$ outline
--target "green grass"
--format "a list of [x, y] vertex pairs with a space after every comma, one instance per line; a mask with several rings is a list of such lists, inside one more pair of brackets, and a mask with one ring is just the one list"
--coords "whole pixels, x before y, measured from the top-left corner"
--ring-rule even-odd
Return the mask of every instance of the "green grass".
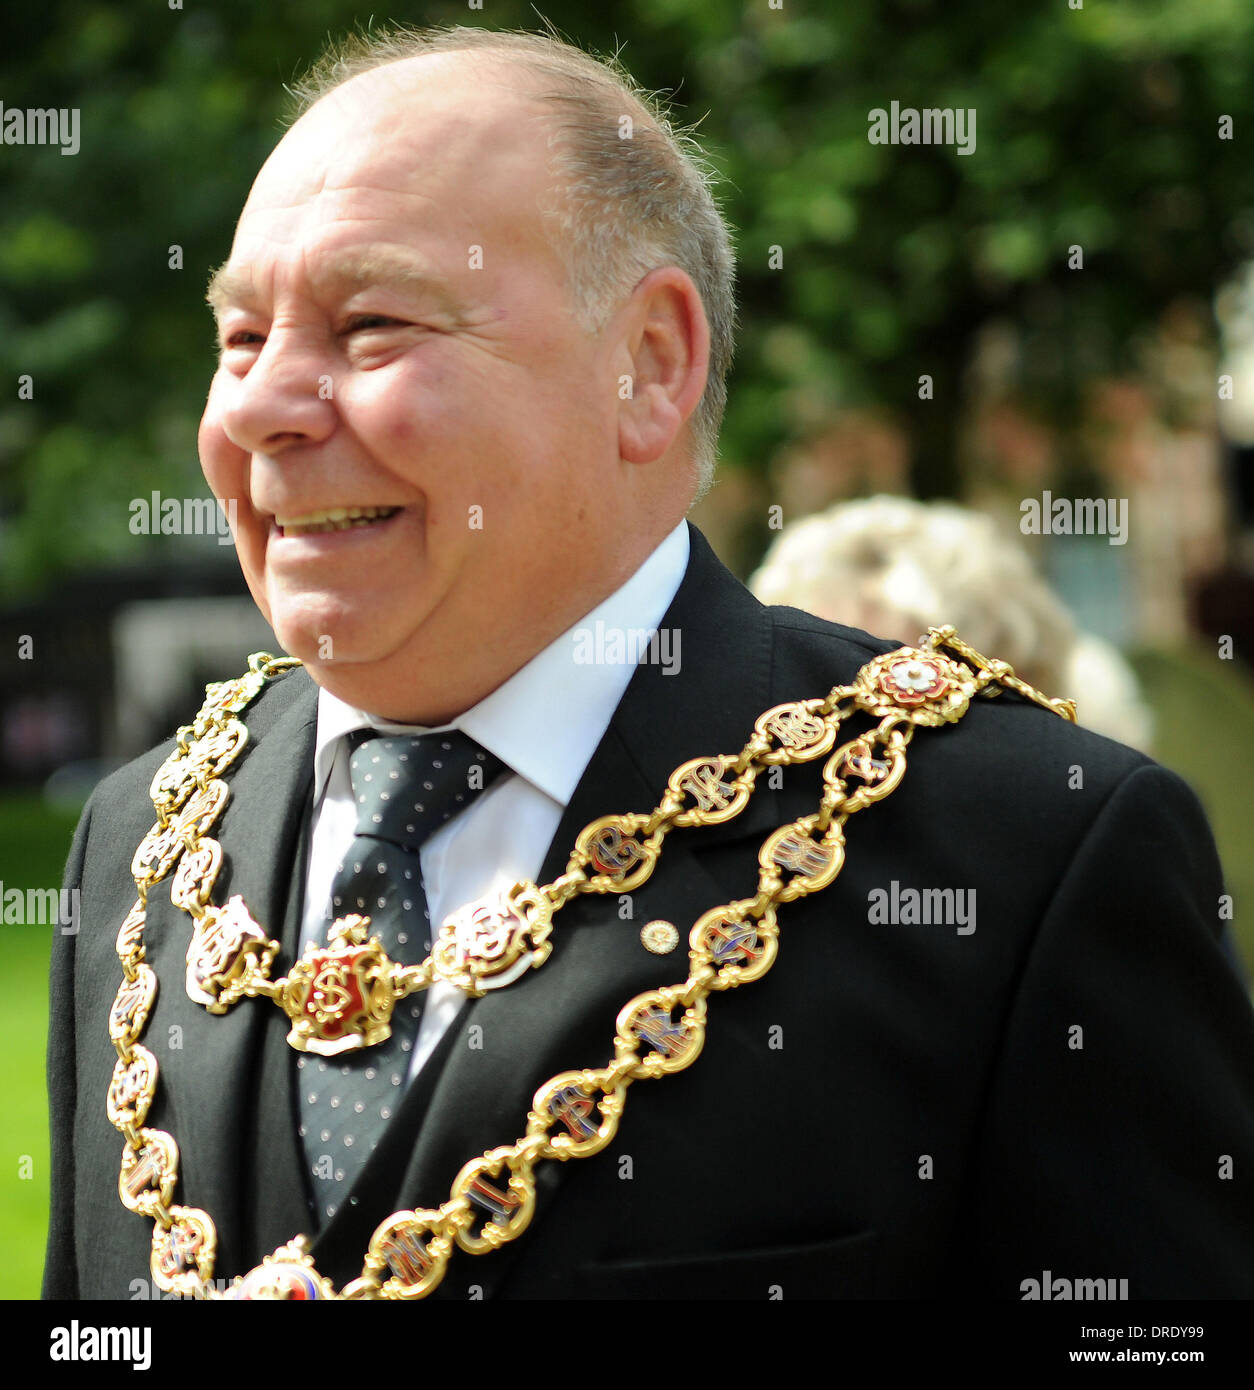
[[[5, 1097], [4, 1143], [0, 1156], [0, 1299], [38, 1297], [48, 1213], [49, 1151], [44, 1063], [48, 1020], [47, 999], [48, 963], [54, 926], [0, 924], [0, 938], [4, 951], [4, 968], [0, 975], [0, 1012], [6, 1033], [5, 1068], [10, 1078]], [[74, 815], [48, 809], [34, 796], [0, 798], [0, 877], [6, 890], [59, 886], [75, 820]]]
[[[1254, 977], [1254, 855], [1251, 851], [1251, 791], [1254, 786], [1254, 682], [1232, 666], [1202, 652], [1144, 652], [1132, 659], [1157, 720], [1156, 757], [1194, 786], [1210, 816], [1236, 906], [1234, 927], [1242, 953]], [[41, 1276], [48, 1204], [48, 1149], [44, 1059], [47, 1024], [47, 969], [53, 927], [0, 926], [5, 950], [0, 1000], [7, 1044], [6, 1124], [0, 1166], [0, 1298], [37, 1298]], [[36, 797], [0, 797], [0, 878], [8, 889], [59, 885], [75, 817], [43, 807]], [[30, 1161], [31, 1177], [19, 1176], [24, 1159]]]
[[1201, 648], [1172, 652], [1140, 652], [1131, 657], [1156, 721], [1154, 757], [1186, 779], [1200, 798], [1210, 820], [1225, 872], [1226, 890], [1234, 900], [1233, 932], [1250, 975], [1254, 980], [1254, 680], [1234, 661], [1224, 661]]

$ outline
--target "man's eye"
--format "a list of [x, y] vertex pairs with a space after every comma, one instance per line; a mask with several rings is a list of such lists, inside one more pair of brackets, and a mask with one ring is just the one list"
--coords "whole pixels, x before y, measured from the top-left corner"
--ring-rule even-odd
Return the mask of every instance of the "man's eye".
[[223, 340], [223, 349], [239, 347], [249, 347], [265, 342], [262, 334], [252, 331], [240, 330], [229, 334]]
[[348, 333], [382, 327], [398, 326], [402, 321], [387, 316], [375, 314], [365, 314], [353, 317], [345, 327], [344, 332]]

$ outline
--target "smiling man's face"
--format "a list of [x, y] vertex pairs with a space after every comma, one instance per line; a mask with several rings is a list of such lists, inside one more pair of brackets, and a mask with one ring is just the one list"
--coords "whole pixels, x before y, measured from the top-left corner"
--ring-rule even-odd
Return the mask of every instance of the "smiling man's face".
[[450, 717], [484, 695], [622, 582], [656, 542], [630, 544], [632, 470], [619, 459], [613, 349], [575, 318], [565, 267], [544, 234], [539, 205], [552, 199], [545, 113], [517, 74], [444, 55], [408, 61], [355, 78], [322, 99], [289, 131], [259, 174], [240, 219], [230, 257], [211, 287], [222, 350], [198, 436], [202, 466], [217, 497], [237, 500], [236, 546], [249, 588], [285, 648], [304, 659], [318, 683], [377, 715], [424, 722]]

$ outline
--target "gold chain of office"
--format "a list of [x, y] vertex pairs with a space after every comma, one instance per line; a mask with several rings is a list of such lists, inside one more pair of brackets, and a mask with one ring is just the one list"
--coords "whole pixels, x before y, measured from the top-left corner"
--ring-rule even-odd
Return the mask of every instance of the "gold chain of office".
[[[133, 857], [137, 898], [120, 929], [116, 948], [125, 976], [110, 1011], [109, 1033], [119, 1055], [107, 1096], [107, 1116], [125, 1138], [118, 1191], [125, 1207], [154, 1221], [150, 1268], [157, 1287], [181, 1296], [251, 1299], [408, 1299], [424, 1297], [441, 1282], [455, 1248], [482, 1255], [520, 1237], [535, 1211], [537, 1164], [589, 1157], [608, 1146], [617, 1131], [631, 1083], [684, 1071], [702, 1052], [709, 995], [753, 983], [769, 971], [778, 952], [778, 907], [828, 886], [842, 869], [847, 818], [891, 793], [904, 775], [906, 750], [916, 729], [957, 722], [977, 695], [996, 696], [1006, 687], [1072, 721], [1074, 702], [1050, 699], [1015, 676], [1010, 666], [975, 653], [950, 627], [932, 628], [918, 646], [877, 656], [824, 697], [781, 704], [763, 714], [739, 754], [698, 757], [675, 769], [654, 811], [603, 816], [580, 831], [565, 872], [549, 885], [519, 884], [493, 903], [463, 910], [443, 924], [430, 956], [419, 966], [396, 966], [367, 933], [369, 918], [353, 917], [334, 924], [327, 948], [311, 948], [282, 981], [268, 978], [277, 949], [238, 897], [218, 907], [210, 899], [224, 859], [220, 843], [208, 837], [230, 797], [222, 776], [244, 751], [249, 734], [239, 715], [272, 679], [300, 662], [257, 653], [243, 677], [210, 686], [194, 723], [179, 730], [176, 748], [151, 785], [157, 820]], [[158, 1060], [140, 1043], [156, 1000], [157, 977], [145, 962], [144, 929], [148, 892], [181, 862], [171, 885], [171, 899], [194, 918], [186, 984], [189, 994], [217, 1013], [249, 994], [275, 999], [293, 1020], [289, 1041], [308, 1050], [347, 1050], [385, 1037], [392, 1002], [439, 977], [477, 995], [544, 963], [552, 915], [578, 893], [630, 893], [650, 877], [670, 829], [723, 823], [742, 812], [762, 771], [825, 757], [819, 809], [771, 832], [760, 847], [758, 893], [709, 909], [690, 928], [687, 980], [635, 995], [618, 1012], [613, 1059], [603, 1067], [562, 1072], [539, 1086], [522, 1137], [466, 1162], [438, 1209], [395, 1211], [371, 1235], [361, 1274], [339, 1290], [315, 1268], [305, 1236], [297, 1236], [219, 1294], [213, 1284], [218, 1235], [207, 1211], [174, 1203], [180, 1159], [173, 1135], [144, 1125], [157, 1090]], [[879, 723], [836, 746], [842, 723], [858, 712]]]

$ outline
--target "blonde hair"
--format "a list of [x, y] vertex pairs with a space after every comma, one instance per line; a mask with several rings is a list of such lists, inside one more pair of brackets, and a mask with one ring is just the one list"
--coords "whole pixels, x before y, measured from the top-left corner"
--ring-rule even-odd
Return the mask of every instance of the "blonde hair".
[[[734, 255], [728, 228], [713, 194], [716, 175], [690, 132], [671, 123], [658, 97], [644, 90], [616, 59], [590, 55], [554, 35], [444, 25], [425, 28], [396, 27], [353, 35], [332, 45], [291, 88], [298, 117], [330, 91], [354, 77], [392, 63], [419, 56], [466, 51], [517, 63], [542, 84], [537, 95], [551, 112], [550, 169], [563, 191], [559, 206], [545, 214], [555, 229], [554, 245], [566, 264], [573, 298], [583, 326], [596, 332], [651, 269], [675, 264], [691, 278], [701, 298], [711, 332], [708, 381], [691, 421], [693, 453], [699, 472], [699, 497], [713, 480], [735, 334]], [[631, 117], [631, 138], [620, 138], [620, 120]]]

